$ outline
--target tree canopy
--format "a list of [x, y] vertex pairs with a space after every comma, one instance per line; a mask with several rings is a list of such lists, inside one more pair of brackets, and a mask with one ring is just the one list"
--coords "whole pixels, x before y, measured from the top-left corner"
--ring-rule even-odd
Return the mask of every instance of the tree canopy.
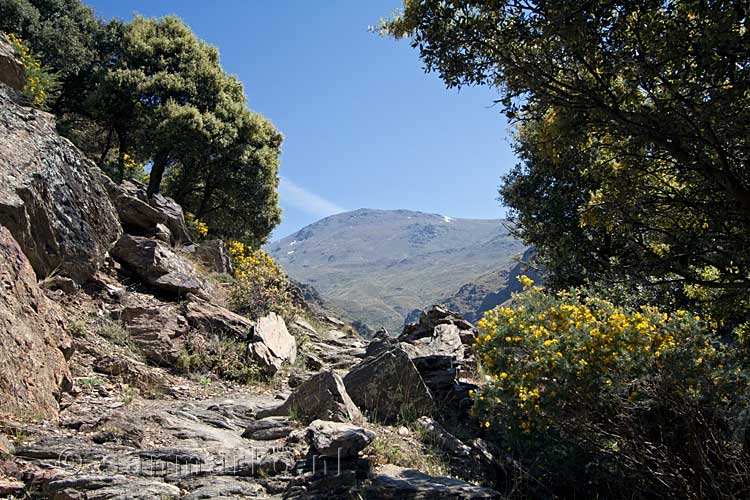
[[51, 108], [59, 117], [59, 129], [118, 181], [133, 173], [128, 167], [133, 165], [148, 166], [148, 195], [160, 192], [165, 178], [169, 193], [189, 211], [209, 224], [211, 234], [218, 237], [239, 239], [255, 246], [262, 244], [280, 220], [277, 192], [279, 159], [282, 137], [268, 120], [248, 109], [242, 83], [221, 68], [218, 50], [200, 39], [176, 16], [154, 19], [137, 16], [129, 23], [116, 20], [105, 23], [95, 18], [93, 11], [78, 0], [1, 0], [0, 5], [0, 30], [17, 33], [61, 79], [62, 91]]
[[750, 237], [750, 172], [747, 167], [750, 151], [750, 36], [745, 3], [734, 1], [573, 2], [566, 0], [547, 1], [407, 0], [402, 14], [383, 24], [383, 31], [395, 37], [408, 36], [419, 50], [427, 71], [437, 71], [448, 87], [488, 85], [498, 88], [503, 109], [519, 128], [515, 147], [522, 162], [507, 176], [501, 194], [519, 225], [519, 234], [536, 247], [553, 285], [578, 284], [584, 280], [639, 286], [657, 296], [664, 291], [671, 300], [720, 306], [716, 316], [731, 323], [746, 319], [750, 286], [750, 256], [746, 251]]

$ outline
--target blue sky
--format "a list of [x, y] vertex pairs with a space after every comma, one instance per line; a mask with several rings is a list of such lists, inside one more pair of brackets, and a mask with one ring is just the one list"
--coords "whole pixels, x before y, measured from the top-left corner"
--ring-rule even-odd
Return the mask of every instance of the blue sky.
[[244, 82], [250, 108], [268, 117], [285, 135], [282, 157], [280, 194], [284, 220], [271, 239], [281, 238], [325, 216], [356, 208], [410, 209], [466, 218], [500, 218], [506, 213], [496, 199], [500, 176], [516, 163], [508, 141], [509, 128], [499, 108], [491, 105], [497, 94], [486, 87], [447, 91], [436, 74], [424, 74], [417, 52], [404, 40], [398, 42], [369, 33], [367, 28], [399, 7], [399, 0], [284, 0], [266, 1], [226, 0], [210, 2], [194, 0], [88, 0], [100, 17], [130, 19], [135, 12], [152, 18], [177, 13], [199, 37], [220, 48], [222, 66]]

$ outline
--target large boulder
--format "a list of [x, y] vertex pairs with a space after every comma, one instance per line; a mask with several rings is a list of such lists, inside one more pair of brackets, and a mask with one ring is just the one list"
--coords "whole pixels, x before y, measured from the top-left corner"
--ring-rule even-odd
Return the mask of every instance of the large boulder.
[[13, 414], [29, 417], [55, 417], [58, 409], [57, 400], [62, 389], [71, 380], [65, 357], [72, 354], [70, 340], [64, 329], [64, 320], [57, 306], [47, 298], [39, 287], [31, 265], [8, 229], [0, 226], [0, 316], [0, 414]]
[[255, 326], [254, 333], [249, 346], [250, 353], [253, 358], [267, 374], [273, 375], [286, 363], [295, 363], [297, 352], [296, 340], [289, 332], [283, 319], [275, 313], [270, 314], [258, 320]]
[[355, 457], [375, 439], [375, 432], [347, 423], [335, 422], [320, 420], [314, 420], [307, 429], [306, 436], [308, 442], [313, 450], [320, 455], [326, 457], [345, 459]]
[[25, 82], [23, 65], [10, 42], [3, 34], [0, 34], [0, 83], [4, 83], [15, 90], [19, 91], [23, 89]]
[[398, 339], [399, 344], [409, 355], [423, 379], [440, 406], [457, 398], [456, 385], [458, 370], [466, 361], [468, 353], [466, 346], [467, 340], [473, 342], [476, 330], [471, 324], [442, 306], [437, 305], [420, 314], [418, 322], [407, 324]]
[[356, 421], [361, 420], [362, 416], [360, 411], [356, 406], [346, 391], [343, 381], [340, 376], [331, 370], [325, 370], [309, 379], [296, 388], [283, 404], [275, 408], [258, 412], [259, 417], [275, 415], [281, 416], [292, 415], [304, 422], [308, 422], [317, 419], [339, 422]]
[[85, 282], [98, 268], [112, 245], [122, 233], [115, 210], [98, 178], [98, 169], [71, 142], [57, 134], [53, 115], [19, 105], [15, 100], [15, 91], [0, 83], [0, 223], [9, 229], [27, 257], [38, 277], [46, 277], [54, 273], [72, 278], [79, 283]]
[[112, 251], [112, 256], [134, 271], [146, 284], [169, 293], [180, 295], [191, 293], [201, 296], [208, 297], [208, 286], [198, 275], [192, 264], [174, 251], [164, 242], [143, 237], [125, 234], [117, 242]]
[[191, 241], [186, 225], [182, 208], [174, 200], [157, 194], [149, 199], [145, 186], [137, 181], [131, 181], [127, 180], [118, 185], [102, 173], [99, 180], [106, 188], [112, 202], [116, 208], [119, 219], [127, 232], [134, 234], [154, 235], [161, 232], [159, 225], [165, 226], [175, 242], [187, 242]]
[[433, 398], [414, 364], [405, 351], [397, 346], [373, 357], [367, 358], [353, 368], [343, 379], [347, 391], [356, 405], [363, 410], [367, 410], [372, 418], [386, 422], [392, 422], [401, 418], [409, 419], [432, 413], [433, 407]]

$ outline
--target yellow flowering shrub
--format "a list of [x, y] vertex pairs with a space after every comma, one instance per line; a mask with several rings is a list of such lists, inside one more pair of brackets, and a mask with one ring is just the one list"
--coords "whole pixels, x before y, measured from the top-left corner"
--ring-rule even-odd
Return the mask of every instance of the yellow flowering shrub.
[[[515, 295], [512, 307], [501, 306], [487, 312], [478, 324], [481, 333], [473, 345], [484, 379], [478, 390], [472, 392], [474, 414], [480, 427], [537, 467], [549, 466], [543, 474], [572, 474], [570, 466], [591, 482], [592, 464], [575, 462], [583, 454], [596, 464], [605, 456], [608, 462], [600, 471], [627, 475], [630, 461], [662, 461], [653, 467], [675, 467], [675, 463], [707, 454], [706, 449], [683, 451], [680, 433], [694, 432], [700, 421], [707, 425], [719, 419], [723, 441], [706, 440], [705, 446], [719, 446], [710, 452], [726, 456], [737, 445], [725, 431], [745, 403], [748, 392], [748, 375], [736, 351], [716, 341], [700, 317], [682, 310], [666, 313], [654, 307], [621, 308], [609, 301], [575, 290], [551, 293], [534, 286], [529, 278], [520, 276], [525, 292]], [[696, 487], [683, 484], [697, 479], [680, 476], [671, 487], [679, 489]], [[654, 480], [665, 472], [660, 470], [647, 477]], [[648, 467], [638, 473], [649, 474]]]
[[21, 38], [12, 33], [7, 33], [6, 36], [19, 56], [24, 67], [25, 85], [23, 92], [31, 101], [32, 105], [38, 108], [45, 108], [47, 103], [51, 96], [60, 85], [54, 75], [45, 68]]
[[194, 240], [201, 240], [205, 239], [208, 234], [208, 226], [205, 222], [201, 220], [196, 218], [193, 214], [189, 212], [185, 214], [185, 221], [189, 232], [191, 236]]
[[233, 310], [252, 318], [257, 318], [272, 312], [287, 316], [292, 312], [294, 307], [287, 277], [271, 256], [261, 249], [254, 249], [248, 245], [237, 241], [230, 241], [228, 245], [234, 270], [235, 280], [231, 288], [231, 302]]

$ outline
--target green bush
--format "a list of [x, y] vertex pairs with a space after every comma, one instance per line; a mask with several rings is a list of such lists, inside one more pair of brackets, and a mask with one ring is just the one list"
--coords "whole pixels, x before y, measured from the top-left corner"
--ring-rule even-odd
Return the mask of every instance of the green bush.
[[579, 290], [548, 293], [521, 276], [525, 291], [514, 297], [514, 307], [499, 307], [486, 313], [478, 325], [482, 333], [474, 347], [485, 381], [474, 395], [473, 412], [484, 429], [528, 469], [525, 495], [591, 496], [593, 490], [608, 498], [656, 498], [664, 496], [688, 498], [733, 498], [750, 487], [748, 456], [744, 437], [747, 417], [748, 376], [740, 349], [717, 343], [701, 318], [680, 310], [668, 314], [653, 307], [623, 308]]
[[250, 359], [246, 342], [238, 340], [225, 338], [215, 335], [207, 335], [197, 332], [193, 332], [186, 336], [177, 365], [179, 370], [188, 373], [211, 373], [222, 379], [248, 384], [262, 382], [267, 379], [261, 372], [257, 364]]
[[295, 313], [289, 282], [283, 271], [270, 256], [260, 249], [254, 249], [240, 242], [232, 241], [229, 245], [235, 276], [235, 281], [230, 290], [232, 308], [237, 312], [254, 319], [261, 317], [271, 312], [290, 318]]

